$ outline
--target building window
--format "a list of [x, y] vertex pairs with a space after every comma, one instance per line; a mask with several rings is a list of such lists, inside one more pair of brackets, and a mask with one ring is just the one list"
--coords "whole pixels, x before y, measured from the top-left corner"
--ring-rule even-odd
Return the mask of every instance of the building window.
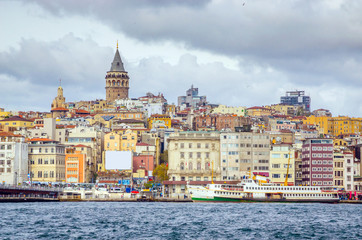
[[184, 170], [184, 165], [183, 161], [180, 165], [180, 169], [183, 170]]
[[38, 178], [42, 178], [42, 171], [38, 171]]
[[189, 148], [192, 148], [192, 143], [189, 143]]
[[180, 148], [184, 148], [184, 143], [181, 143], [180, 146]]
[[205, 148], [209, 148], [209, 144], [207, 142], [205, 145]]
[[189, 162], [189, 170], [193, 170], [193, 166], [192, 162]]
[[197, 152], [197, 158], [201, 158], [201, 152]]
[[201, 148], [201, 143], [197, 143], [197, 148]]
[[205, 170], [209, 170], [210, 168], [210, 164], [211, 163], [207, 162], [205, 164]]
[[201, 162], [198, 162], [197, 165], [197, 170], [201, 170]]
[[210, 156], [209, 152], [206, 152], [206, 158], [209, 159], [209, 154]]
[[190, 151], [189, 156], [190, 159], [193, 158], [193, 153], [191, 152]]
[[184, 152], [180, 152], [180, 158], [182, 158], [183, 160], [184, 156]]

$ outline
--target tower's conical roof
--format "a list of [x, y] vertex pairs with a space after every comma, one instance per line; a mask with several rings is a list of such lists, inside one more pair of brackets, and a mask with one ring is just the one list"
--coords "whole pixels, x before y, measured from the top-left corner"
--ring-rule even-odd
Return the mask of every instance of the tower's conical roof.
[[113, 62], [112, 62], [110, 71], [115, 72], [125, 72], [124, 66], [119, 53], [118, 48], [117, 48], [114, 58]]

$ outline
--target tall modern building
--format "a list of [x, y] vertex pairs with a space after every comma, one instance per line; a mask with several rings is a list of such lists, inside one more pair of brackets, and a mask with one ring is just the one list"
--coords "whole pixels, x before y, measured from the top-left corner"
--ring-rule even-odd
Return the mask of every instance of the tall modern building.
[[302, 184], [308, 186], [314, 186], [333, 187], [333, 139], [308, 139], [303, 142], [302, 149]]
[[128, 98], [129, 84], [129, 77], [127, 72], [126, 72], [118, 50], [118, 42], [117, 45], [117, 49], [114, 58], [113, 62], [112, 62], [110, 71], [108, 71], [105, 78], [106, 80], [106, 98], [107, 102], [112, 102], [117, 99], [123, 99]]
[[192, 84], [191, 88], [186, 91], [186, 96], [179, 96], [178, 99], [178, 106], [180, 106], [184, 104], [187, 106], [185, 107], [198, 107], [206, 103], [206, 96], [199, 96], [198, 93], [198, 88], [194, 88]]
[[310, 108], [311, 100], [310, 96], [306, 96], [305, 93], [305, 91], [299, 91], [295, 90], [297, 91], [287, 91], [285, 96], [281, 96], [281, 104], [304, 107], [302, 108], [310, 113]]

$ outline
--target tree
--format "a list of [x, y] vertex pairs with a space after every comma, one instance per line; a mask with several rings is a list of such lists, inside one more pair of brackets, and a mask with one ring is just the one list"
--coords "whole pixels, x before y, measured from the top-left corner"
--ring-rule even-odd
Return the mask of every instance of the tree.
[[160, 163], [163, 164], [167, 164], [168, 162], [168, 150], [165, 150], [164, 152], [160, 154]]
[[169, 177], [167, 173], [168, 171], [168, 165], [167, 165], [163, 163], [159, 165], [153, 170], [153, 175], [155, 178], [155, 182], [161, 182], [165, 181], [169, 179]]

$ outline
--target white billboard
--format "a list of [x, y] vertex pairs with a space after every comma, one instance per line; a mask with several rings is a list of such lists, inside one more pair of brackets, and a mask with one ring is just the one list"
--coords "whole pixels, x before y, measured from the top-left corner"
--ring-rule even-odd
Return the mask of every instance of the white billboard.
[[132, 152], [130, 151], [106, 151], [105, 154], [105, 166], [106, 170], [128, 170], [132, 169]]

